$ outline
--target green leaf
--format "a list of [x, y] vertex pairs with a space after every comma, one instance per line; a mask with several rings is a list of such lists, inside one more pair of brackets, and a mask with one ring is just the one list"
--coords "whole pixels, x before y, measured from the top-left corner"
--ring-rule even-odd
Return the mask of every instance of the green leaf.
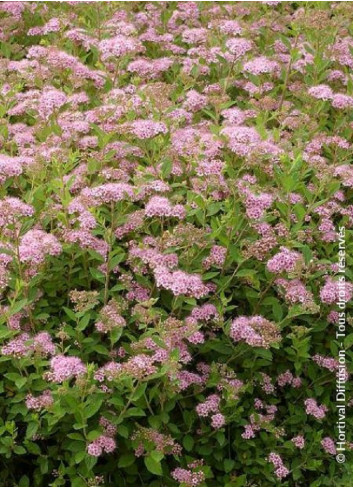
[[89, 405], [84, 408], [84, 412], [83, 414], [86, 419], [88, 419], [95, 415], [99, 410], [103, 402], [103, 398], [99, 399], [95, 398]]
[[113, 269], [124, 260], [125, 256], [124, 252], [113, 257], [109, 262], [109, 267], [111, 270]]
[[92, 277], [96, 280], [102, 283], [105, 283], [105, 276], [101, 271], [91, 267], [89, 270]]
[[163, 178], [167, 178], [170, 176], [172, 168], [172, 161], [170, 158], [166, 158], [163, 162], [161, 166], [161, 171]]
[[185, 435], [183, 439], [183, 444], [184, 448], [188, 451], [191, 451], [194, 445], [194, 440], [192, 436], [190, 435]]
[[114, 327], [110, 333], [110, 335], [111, 343], [114, 344], [119, 340], [122, 334], [123, 330], [123, 328], [121, 327]]
[[352, 333], [348, 335], [347, 336], [344, 340], [344, 345], [346, 349], [350, 349], [353, 344], [353, 333]]
[[234, 468], [235, 462], [234, 460], [229, 459], [225, 459], [224, 462], [224, 468], [225, 472], [229, 472]]
[[131, 400], [133, 401], [137, 401], [139, 399], [143, 396], [145, 392], [147, 387], [147, 383], [144, 383], [140, 385], [139, 386], [136, 390], [133, 396], [131, 396]]
[[135, 459], [136, 459], [134, 454], [130, 453], [131, 454], [125, 454], [120, 457], [118, 463], [118, 467], [121, 468], [128, 467], [135, 463]]
[[150, 473], [154, 474], [155, 475], [162, 475], [163, 473], [161, 463], [160, 461], [156, 461], [153, 457], [149, 456], [146, 456], [144, 460], [146, 467]]
[[71, 310], [66, 307], [63, 307], [63, 309], [69, 318], [75, 322], [76, 322], [76, 318], [77, 319], [75, 314], [74, 311]]
[[19, 487], [28, 487], [30, 486], [30, 482], [29, 478], [25, 475], [23, 476], [22, 476], [19, 482]]
[[11, 316], [23, 310], [28, 303], [28, 299], [24, 299], [20, 301], [12, 304], [9, 311], [9, 316]]
[[78, 325], [77, 328], [78, 331], [83, 331], [88, 326], [90, 319], [90, 314], [88, 313], [80, 320]]

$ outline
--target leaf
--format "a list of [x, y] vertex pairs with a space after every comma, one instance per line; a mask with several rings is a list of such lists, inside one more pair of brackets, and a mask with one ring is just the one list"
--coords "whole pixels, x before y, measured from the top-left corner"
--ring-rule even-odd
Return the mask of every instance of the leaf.
[[135, 461], [135, 455], [131, 453], [132, 454], [125, 454], [120, 457], [118, 463], [118, 467], [121, 468], [128, 467], [132, 465]]
[[81, 462], [83, 460], [84, 460], [87, 454], [87, 452], [85, 451], [80, 451], [76, 453], [75, 453], [74, 457], [75, 461], [77, 464]]
[[11, 316], [23, 310], [28, 303], [28, 299], [24, 299], [22, 300], [12, 304], [9, 311], [9, 315]]
[[224, 462], [224, 468], [225, 472], [229, 472], [234, 468], [235, 462], [234, 460], [229, 459], [225, 459]]
[[27, 378], [26, 377], [22, 377], [21, 375], [14, 372], [9, 372], [11, 373], [5, 374], [5, 377], [12, 381], [16, 386], [19, 390], [26, 384], [27, 380]]
[[183, 444], [184, 448], [188, 451], [191, 451], [194, 445], [194, 440], [192, 436], [190, 435], [185, 435], [183, 439]]
[[163, 162], [161, 166], [161, 171], [163, 178], [167, 178], [170, 176], [172, 168], [172, 161], [170, 158], [166, 158]]
[[346, 349], [350, 349], [353, 344], [353, 333], [352, 333], [348, 335], [347, 335], [345, 339], [344, 340], [344, 345]]
[[156, 461], [153, 457], [149, 456], [146, 456], [144, 460], [146, 467], [150, 473], [154, 474], [155, 475], [163, 475], [163, 473], [161, 463], [160, 461]]
[[109, 267], [111, 270], [113, 269], [124, 260], [125, 256], [125, 253], [121, 253], [113, 257], [109, 262]]
[[83, 331], [88, 326], [90, 319], [90, 315], [88, 312], [79, 322], [77, 328], [78, 331]]
[[129, 415], [125, 417], [134, 416], [140, 417], [138, 416], [144, 416], [145, 414], [145, 412], [140, 408], [134, 407], [129, 409], [126, 414]]
[[90, 267], [90, 273], [93, 278], [98, 281], [102, 283], [106, 282], [105, 281], [105, 276], [101, 271], [94, 268]]
[[25, 475], [23, 476], [22, 476], [19, 482], [19, 487], [28, 487], [30, 486], [30, 482], [29, 478]]
[[222, 446], [224, 445], [226, 440], [225, 435], [222, 431], [218, 431], [216, 434], [216, 438], [220, 446]]
[[147, 383], [144, 383], [140, 385], [139, 386], [134, 394], [131, 398], [132, 401], [136, 401], [143, 396], [145, 392], [147, 387]]
[[110, 335], [111, 343], [114, 344], [119, 340], [122, 334], [123, 330], [123, 328], [119, 327], [114, 327], [110, 333]]
[[26, 453], [26, 449], [24, 447], [20, 446], [15, 446], [14, 449], [14, 453], [16, 453], [18, 455], [22, 455]]
[[117, 433], [122, 437], [126, 439], [130, 438], [129, 437], [129, 430], [127, 426], [121, 425], [117, 427]]
[[69, 318], [75, 322], [76, 322], [76, 318], [77, 319], [75, 314], [74, 311], [73, 311], [66, 307], [63, 307], [63, 309]]

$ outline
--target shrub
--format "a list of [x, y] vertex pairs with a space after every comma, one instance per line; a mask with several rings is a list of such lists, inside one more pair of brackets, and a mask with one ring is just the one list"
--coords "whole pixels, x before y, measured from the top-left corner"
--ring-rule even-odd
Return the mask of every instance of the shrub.
[[[351, 162], [353, 124], [351, 3], [301, 2], [1, 2], [0, 7], [1, 29], [0, 120], [0, 210], [1, 362], [0, 481], [9, 486], [179, 486], [349, 486], [352, 479], [351, 431], [352, 387], [346, 382], [345, 465], [337, 462], [338, 423], [345, 411], [336, 407], [336, 374], [347, 380], [352, 369], [352, 316], [351, 227], [353, 220], [353, 172]], [[340, 368], [339, 353], [345, 348], [346, 368]]]

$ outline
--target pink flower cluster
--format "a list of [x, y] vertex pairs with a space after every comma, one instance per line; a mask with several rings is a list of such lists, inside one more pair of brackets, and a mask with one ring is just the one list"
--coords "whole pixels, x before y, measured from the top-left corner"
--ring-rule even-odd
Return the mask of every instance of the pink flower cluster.
[[179, 270], [170, 272], [165, 266], [159, 266], [154, 269], [154, 274], [157, 286], [162, 287], [168, 290], [171, 290], [175, 296], [183, 295], [197, 298], [201, 298], [209, 293], [209, 288], [202, 281], [201, 277], [196, 274], [190, 274]]
[[302, 384], [301, 379], [298, 377], [294, 377], [292, 373], [288, 370], [282, 374], [279, 375], [277, 379], [278, 386], [283, 387], [287, 385], [290, 385], [295, 388], [299, 388]]
[[302, 258], [298, 252], [292, 251], [285, 247], [281, 247], [279, 252], [270, 259], [267, 263], [267, 268], [271, 273], [279, 274], [285, 272], [293, 272], [296, 268], [300, 262]]
[[180, 468], [175, 469], [171, 472], [171, 476], [178, 482], [183, 485], [193, 487], [200, 486], [204, 483], [205, 477], [203, 470], [196, 470], [203, 465], [203, 461], [196, 461], [188, 463], [188, 469]]
[[347, 281], [335, 280], [331, 277], [327, 277], [325, 285], [321, 288], [320, 293], [320, 298], [323, 303], [328, 304], [333, 304], [339, 301], [344, 302], [348, 302], [353, 296], [353, 284]]
[[169, 435], [165, 435], [161, 433], [155, 429], [141, 427], [134, 432], [131, 438], [137, 444], [137, 448], [135, 448], [135, 452], [136, 458], [150, 453], [152, 448], [157, 451], [164, 454], [171, 454], [176, 456], [180, 455], [182, 451], [182, 447]]
[[311, 304], [313, 301], [313, 294], [309, 291], [307, 289], [303, 283], [299, 279], [288, 280], [280, 278], [275, 281], [276, 285], [280, 286], [284, 291], [285, 300], [291, 304], [299, 303], [304, 304]]
[[133, 135], [142, 140], [146, 139], [150, 139], [160, 134], [166, 134], [168, 131], [167, 127], [164, 123], [160, 122], [156, 122], [152, 120], [136, 120], [131, 124], [131, 128], [130, 130]]
[[340, 109], [348, 109], [353, 107], [353, 97], [346, 94], [340, 93], [334, 93], [332, 89], [326, 85], [319, 85], [309, 88], [308, 92], [311, 96], [317, 99], [326, 101], [330, 100], [333, 108]]
[[37, 411], [41, 411], [42, 409], [46, 409], [51, 406], [54, 402], [54, 400], [51, 391], [47, 390], [40, 395], [36, 397], [35, 398], [32, 394], [28, 394], [26, 397], [26, 404], [27, 408], [33, 410]]
[[145, 210], [145, 215], [148, 217], [174, 217], [179, 219], [183, 219], [186, 214], [184, 207], [181, 205], [171, 205], [170, 201], [165, 197], [153, 196], [146, 205]]
[[316, 400], [312, 398], [307, 398], [304, 402], [306, 413], [313, 416], [317, 419], [323, 419], [328, 411], [328, 407], [322, 404], [319, 406]]
[[19, 257], [21, 262], [28, 263], [31, 265], [39, 265], [44, 262], [47, 255], [56, 256], [62, 252], [62, 247], [57, 238], [53, 235], [40, 230], [29, 230], [21, 239], [19, 249]]
[[230, 331], [230, 336], [235, 342], [243, 341], [251, 346], [269, 348], [271, 344], [281, 342], [281, 336], [278, 327], [273, 323], [260, 316], [255, 316], [249, 317], [241, 316], [233, 320]]
[[288, 476], [289, 472], [289, 470], [284, 466], [281, 456], [274, 452], [271, 452], [268, 458], [268, 461], [272, 463], [274, 465], [275, 469], [275, 474], [277, 478], [281, 480], [282, 479]]
[[296, 447], [300, 449], [303, 449], [305, 445], [305, 440], [303, 436], [302, 435], [298, 435], [298, 436], [292, 438], [291, 440]]
[[330, 357], [324, 356], [319, 354], [315, 354], [312, 358], [315, 363], [321, 367], [323, 367], [327, 369], [332, 372], [336, 372], [339, 367], [339, 363], [337, 359]]
[[155, 361], [153, 357], [146, 354], [139, 354], [130, 357], [125, 363], [119, 363], [112, 361], [99, 368], [94, 374], [94, 378], [100, 382], [106, 381], [110, 382], [124, 375], [128, 375], [136, 379], [143, 379], [157, 372], [157, 368], [154, 364]]
[[110, 437], [105, 435], [101, 435], [87, 446], [87, 453], [92, 456], [97, 457], [101, 456], [104, 453], [112, 453], [116, 448], [116, 443], [114, 439]]
[[329, 437], [326, 437], [321, 440], [321, 445], [325, 452], [331, 455], [336, 455], [337, 452], [334, 440], [333, 439]]
[[45, 357], [56, 354], [55, 353], [56, 348], [49, 333], [44, 331], [39, 333], [32, 337], [27, 333], [22, 333], [14, 339], [9, 341], [6, 345], [2, 347], [1, 351], [3, 355], [12, 356], [18, 358], [33, 354], [39, 355]]
[[49, 381], [57, 383], [61, 383], [65, 381], [73, 378], [77, 378], [85, 374], [87, 370], [86, 367], [80, 358], [73, 356], [68, 356], [60, 354], [52, 358], [50, 362], [50, 371], [45, 374], [45, 376]]
[[112, 300], [102, 308], [99, 315], [99, 320], [95, 323], [96, 330], [102, 333], [109, 333], [112, 329], [124, 327], [126, 323], [125, 319], [121, 316], [121, 312], [119, 307], [117, 303]]
[[203, 260], [203, 266], [207, 269], [211, 268], [213, 266], [218, 267], [222, 267], [225, 261], [227, 253], [227, 248], [217, 245], [215, 245], [211, 248], [209, 256]]
[[100, 205], [106, 203], [117, 202], [123, 200], [134, 200], [134, 193], [133, 188], [131, 185], [124, 183], [108, 183], [96, 187], [88, 188], [83, 189], [82, 194], [84, 197], [92, 199], [95, 205]]

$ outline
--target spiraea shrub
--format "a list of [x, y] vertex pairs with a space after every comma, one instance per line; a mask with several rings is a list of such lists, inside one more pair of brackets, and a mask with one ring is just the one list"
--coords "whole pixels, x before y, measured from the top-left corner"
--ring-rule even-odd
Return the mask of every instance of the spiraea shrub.
[[[353, 4], [348, 2], [0, 2], [0, 482], [9, 486], [349, 486], [352, 480], [352, 310], [353, 280], [352, 271], [353, 177], [352, 154], [353, 116]], [[340, 413], [336, 401], [336, 374], [346, 389]], [[344, 275], [339, 265], [338, 247], [345, 242]], [[346, 438], [340, 453], [338, 420]], [[341, 321], [339, 301], [345, 303], [345, 325]]]

